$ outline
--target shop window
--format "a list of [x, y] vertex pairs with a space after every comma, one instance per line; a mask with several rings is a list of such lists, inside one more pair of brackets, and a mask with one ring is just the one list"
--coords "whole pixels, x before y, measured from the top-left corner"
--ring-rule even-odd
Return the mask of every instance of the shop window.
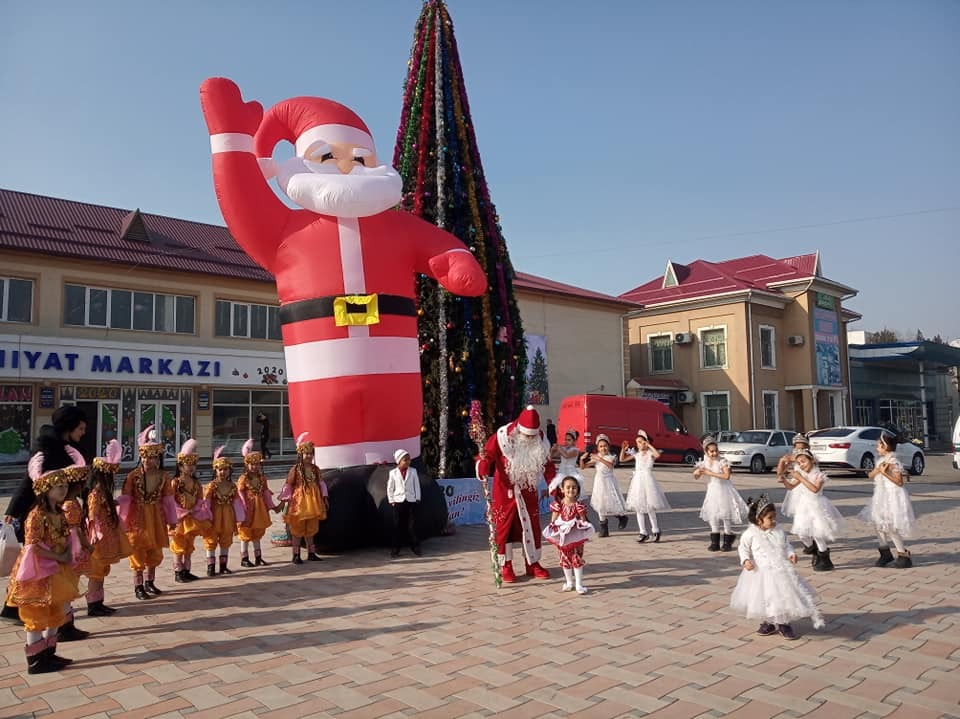
[[29, 458], [33, 401], [33, 387], [28, 385], [0, 385], [0, 465], [9, 464], [25, 464]]
[[72, 326], [105, 327], [115, 329], [130, 329], [143, 331], [194, 334], [195, 297], [170, 295], [67, 284], [64, 290], [64, 324]]
[[217, 300], [215, 310], [215, 336], [278, 340], [282, 338], [280, 329], [279, 316], [279, 308], [275, 306], [233, 302], [226, 300]]
[[213, 447], [226, 446], [225, 453], [236, 455], [248, 438], [253, 438], [255, 448], [259, 449], [261, 424], [256, 421], [257, 415], [262, 412], [268, 420], [270, 438], [268, 446], [274, 455], [295, 454], [295, 445], [290, 427], [288, 399], [286, 390], [226, 390], [214, 389], [212, 393], [213, 427]]
[[648, 336], [649, 357], [650, 373], [669, 373], [673, 371], [672, 355], [673, 347], [673, 339], [671, 334], [664, 334], [662, 335], [654, 335]]
[[29, 323], [32, 319], [32, 304], [33, 282], [25, 279], [0, 277], [0, 322], [12, 322]]
[[702, 349], [701, 362], [701, 368], [725, 368], [727, 363], [726, 348], [726, 328], [716, 328], [714, 329], [705, 329], [700, 331], [700, 341]]

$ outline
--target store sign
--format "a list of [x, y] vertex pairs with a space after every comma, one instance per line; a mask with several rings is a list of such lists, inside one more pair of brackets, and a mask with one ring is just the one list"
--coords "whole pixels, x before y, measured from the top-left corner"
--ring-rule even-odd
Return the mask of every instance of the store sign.
[[24, 337], [0, 335], [0, 378], [39, 379], [48, 381], [69, 380], [121, 381], [128, 380], [151, 383], [252, 385], [286, 383], [282, 353], [251, 352], [247, 353], [211, 348], [186, 348], [182, 351], [171, 351], [170, 347], [154, 345], [132, 345], [32, 337], [26, 342]]
[[41, 387], [39, 393], [39, 407], [42, 409], [51, 409], [55, 407], [55, 395], [54, 388], [50, 387]]
[[831, 310], [835, 309], [836, 298], [834, 296], [819, 292], [817, 292], [815, 296], [815, 306], [821, 308]]

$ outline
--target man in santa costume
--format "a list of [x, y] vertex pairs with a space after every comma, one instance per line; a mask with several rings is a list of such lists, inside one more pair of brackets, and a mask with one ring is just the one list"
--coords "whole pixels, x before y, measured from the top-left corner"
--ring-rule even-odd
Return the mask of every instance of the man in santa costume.
[[[417, 272], [430, 276], [452, 293], [479, 297], [486, 289], [486, 273], [458, 238], [411, 214], [393, 209], [401, 199], [402, 180], [396, 170], [379, 162], [373, 140], [365, 123], [351, 109], [325, 98], [300, 97], [280, 102], [264, 114], [260, 103], [243, 101], [239, 88], [226, 78], [210, 78], [201, 85], [201, 104], [210, 135], [216, 194], [229, 231], [249, 256], [275, 277], [278, 291], [293, 437], [308, 432], [315, 444], [315, 463], [323, 469], [390, 462], [397, 446], [407, 447], [413, 457], [419, 456], [422, 402], [415, 280]], [[273, 148], [283, 139], [295, 145], [295, 156], [279, 164], [272, 159]], [[283, 194], [302, 210], [291, 210], [274, 193], [266, 181], [275, 175]]]
[[515, 421], [501, 427], [490, 437], [481, 453], [478, 472], [481, 477], [493, 477], [491, 507], [502, 581], [515, 583], [516, 577], [512, 561], [512, 542], [522, 542], [527, 575], [543, 579], [550, 578], [549, 572], [540, 565], [541, 539], [539, 504], [542, 484], [547, 483], [555, 476], [556, 469], [550, 458], [550, 445], [541, 428], [539, 413], [532, 406], [527, 406]]

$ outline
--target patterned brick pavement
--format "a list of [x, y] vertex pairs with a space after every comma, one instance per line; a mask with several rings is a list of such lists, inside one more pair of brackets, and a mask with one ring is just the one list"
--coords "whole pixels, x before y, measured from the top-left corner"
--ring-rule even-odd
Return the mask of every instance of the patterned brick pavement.
[[[135, 601], [125, 567], [107, 579], [107, 601], [122, 610], [111, 619], [87, 618], [79, 600], [79, 626], [94, 632], [89, 640], [59, 647], [76, 662], [63, 673], [32, 676], [25, 674], [22, 628], [9, 623], [0, 624], [0, 717], [293, 717], [581, 717], [591, 718], [651, 716], [659, 718], [760, 717], [899, 718], [960, 717], [960, 572], [957, 565], [960, 487], [948, 466], [937, 478], [918, 478], [910, 486], [923, 529], [912, 543], [916, 566], [911, 570], [874, 569], [875, 544], [867, 526], [851, 520], [851, 535], [832, 551], [836, 572], [814, 574], [806, 561], [798, 567], [818, 591], [828, 626], [819, 632], [799, 622], [800, 641], [754, 635], [755, 625], [726, 609], [739, 570], [736, 555], [706, 552], [707, 530], [697, 517], [703, 487], [678, 468], [656, 470], [675, 509], [662, 515], [662, 543], [637, 545], [634, 525], [586, 547], [588, 596], [559, 592], [560, 581], [523, 581], [496, 591], [489, 573], [485, 528], [462, 528], [455, 537], [428, 540], [422, 559], [408, 554], [392, 562], [384, 551], [362, 551], [296, 567], [286, 562], [286, 550], [268, 549], [269, 567], [240, 570], [236, 544], [231, 563], [235, 575], [175, 585], [168, 557], [157, 579], [165, 595], [147, 602]], [[870, 482], [841, 474], [831, 480], [829, 494], [845, 515], [852, 516], [865, 502]], [[772, 475], [734, 475], [743, 495], [776, 486]], [[545, 566], [557, 567], [554, 550], [546, 549]], [[617, 470], [625, 488], [630, 472]]]

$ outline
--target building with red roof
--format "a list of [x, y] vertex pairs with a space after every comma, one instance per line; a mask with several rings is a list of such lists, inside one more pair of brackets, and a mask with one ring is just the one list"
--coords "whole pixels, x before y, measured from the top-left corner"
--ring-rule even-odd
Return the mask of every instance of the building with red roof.
[[669, 261], [662, 275], [619, 296], [642, 307], [627, 314], [628, 373], [625, 379], [628, 395], [658, 398], [677, 407], [691, 432], [704, 433], [753, 428], [784, 428], [802, 431], [840, 423], [850, 417], [850, 401], [846, 325], [860, 316], [841, 305], [858, 291], [822, 275], [819, 252], [778, 259], [759, 254], [718, 262], [699, 260], [686, 264]]

